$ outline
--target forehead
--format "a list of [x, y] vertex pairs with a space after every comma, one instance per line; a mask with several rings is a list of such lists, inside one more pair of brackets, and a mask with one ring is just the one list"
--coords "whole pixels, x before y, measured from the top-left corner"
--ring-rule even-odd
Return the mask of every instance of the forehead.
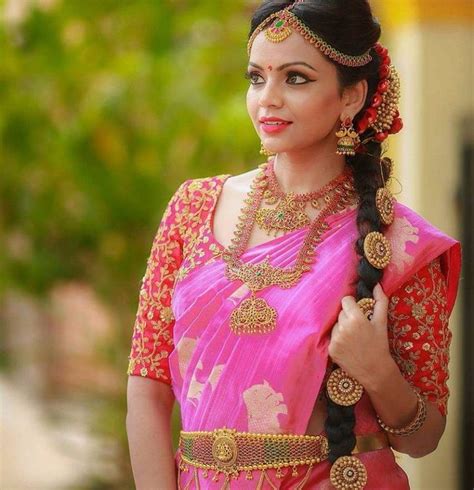
[[283, 41], [275, 43], [267, 39], [263, 31], [257, 35], [251, 48], [249, 60], [260, 65], [267, 64], [282, 64], [294, 61], [304, 61], [313, 66], [319, 70], [330, 70], [335, 69], [334, 65], [324, 57], [324, 55], [318, 49], [303, 38], [299, 33], [294, 31], [290, 36]]

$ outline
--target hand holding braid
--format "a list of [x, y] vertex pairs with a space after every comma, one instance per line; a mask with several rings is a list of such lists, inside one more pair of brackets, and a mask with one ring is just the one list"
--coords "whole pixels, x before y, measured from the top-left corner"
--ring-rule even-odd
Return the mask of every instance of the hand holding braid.
[[369, 320], [359, 307], [354, 297], [350, 296], [344, 297], [341, 302], [342, 308], [337, 321], [332, 330], [329, 348], [329, 355], [344, 371], [364, 386], [371, 384], [373, 376], [383, 369], [384, 360], [387, 360], [387, 365], [391, 360], [388, 337], [387, 322], [388, 298], [384, 293], [379, 283], [374, 289], [375, 308], [372, 318]]

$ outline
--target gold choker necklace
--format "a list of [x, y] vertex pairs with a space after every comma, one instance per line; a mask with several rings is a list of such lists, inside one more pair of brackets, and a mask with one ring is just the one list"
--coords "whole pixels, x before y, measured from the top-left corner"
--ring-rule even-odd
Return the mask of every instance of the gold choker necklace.
[[292, 231], [302, 228], [309, 225], [311, 220], [305, 210], [307, 203], [310, 203], [312, 207], [319, 210], [322, 206], [330, 201], [330, 195], [334, 190], [347, 175], [343, 174], [320, 189], [309, 193], [296, 194], [292, 192], [288, 193], [284, 193], [279, 186], [274, 171], [274, 160], [268, 162], [266, 175], [268, 182], [268, 186], [263, 195], [263, 200], [266, 205], [271, 206], [277, 204], [276, 208], [266, 208], [258, 209], [256, 216], [256, 224], [270, 236]]
[[331, 183], [334, 190], [331, 196], [312, 223], [299, 251], [294, 265], [286, 268], [271, 266], [269, 255], [260, 264], [245, 264], [239, 258], [245, 251], [250, 238], [258, 210], [263, 200], [265, 191], [268, 187], [267, 162], [259, 166], [260, 170], [251, 185], [251, 189], [244, 201], [245, 205], [240, 216], [231, 244], [223, 252], [222, 257], [226, 264], [226, 275], [229, 280], [239, 280], [246, 284], [251, 292], [250, 297], [242, 301], [239, 306], [235, 308], [230, 317], [230, 326], [233, 332], [238, 335], [245, 334], [262, 334], [272, 331], [276, 327], [277, 315], [276, 309], [269, 305], [265, 299], [256, 297], [256, 293], [270, 286], [275, 285], [285, 289], [293, 287], [300, 279], [303, 273], [311, 270], [311, 265], [314, 261], [315, 248], [321, 241], [323, 233], [330, 227], [325, 220], [331, 215], [341, 211], [357, 200], [357, 195], [354, 189], [352, 175], [348, 169]]

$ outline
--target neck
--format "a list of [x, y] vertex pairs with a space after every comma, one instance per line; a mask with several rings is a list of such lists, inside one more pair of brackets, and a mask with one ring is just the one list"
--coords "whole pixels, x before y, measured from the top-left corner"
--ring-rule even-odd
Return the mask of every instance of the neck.
[[312, 147], [303, 150], [279, 153], [275, 156], [274, 163], [274, 172], [279, 185], [284, 193], [292, 192], [299, 194], [312, 192], [317, 190], [324, 186], [343, 172], [346, 164], [344, 156], [336, 154], [332, 146], [330, 151], [316, 150]]

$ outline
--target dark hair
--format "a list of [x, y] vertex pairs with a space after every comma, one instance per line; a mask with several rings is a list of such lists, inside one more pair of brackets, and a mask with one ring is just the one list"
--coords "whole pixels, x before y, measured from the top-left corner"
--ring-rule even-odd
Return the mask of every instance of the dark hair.
[[[343, 53], [350, 55], [361, 55], [371, 48], [372, 61], [363, 67], [348, 67], [325, 58], [336, 65], [341, 94], [343, 89], [365, 79], [368, 84], [368, 92], [364, 106], [354, 119], [355, 124], [370, 105], [380, 79], [378, 73], [381, 62], [380, 58], [373, 47], [380, 38], [381, 29], [377, 19], [373, 17], [368, 0], [307, 0], [292, 7], [292, 12], [307, 26], [332, 46]], [[352, 168], [357, 192], [360, 198], [357, 217], [359, 236], [355, 244], [355, 249], [360, 258], [357, 269], [356, 292], [356, 299], [373, 298], [373, 289], [382, 276], [382, 271], [373, 267], [364, 256], [363, 249], [364, 238], [371, 231], [382, 231], [382, 224], [375, 203], [375, 193], [389, 175], [390, 159], [381, 159], [382, 151], [381, 143], [372, 140], [365, 145], [365, 151], [354, 156], [346, 156], [346, 162]], [[356, 442], [353, 430], [355, 423], [354, 406], [346, 407], [335, 404], [327, 396], [328, 414], [325, 424], [325, 428], [329, 443], [329, 459], [332, 464], [338, 457], [351, 454]], [[249, 38], [259, 24], [270, 15], [293, 3], [288, 1], [266, 0], [257, 9], [252, 19]], [[369, 129], [360, 136], [362, 140], [374, 130]], [[384, 174], [383, 179], [381, 173], [381, 160]]]

